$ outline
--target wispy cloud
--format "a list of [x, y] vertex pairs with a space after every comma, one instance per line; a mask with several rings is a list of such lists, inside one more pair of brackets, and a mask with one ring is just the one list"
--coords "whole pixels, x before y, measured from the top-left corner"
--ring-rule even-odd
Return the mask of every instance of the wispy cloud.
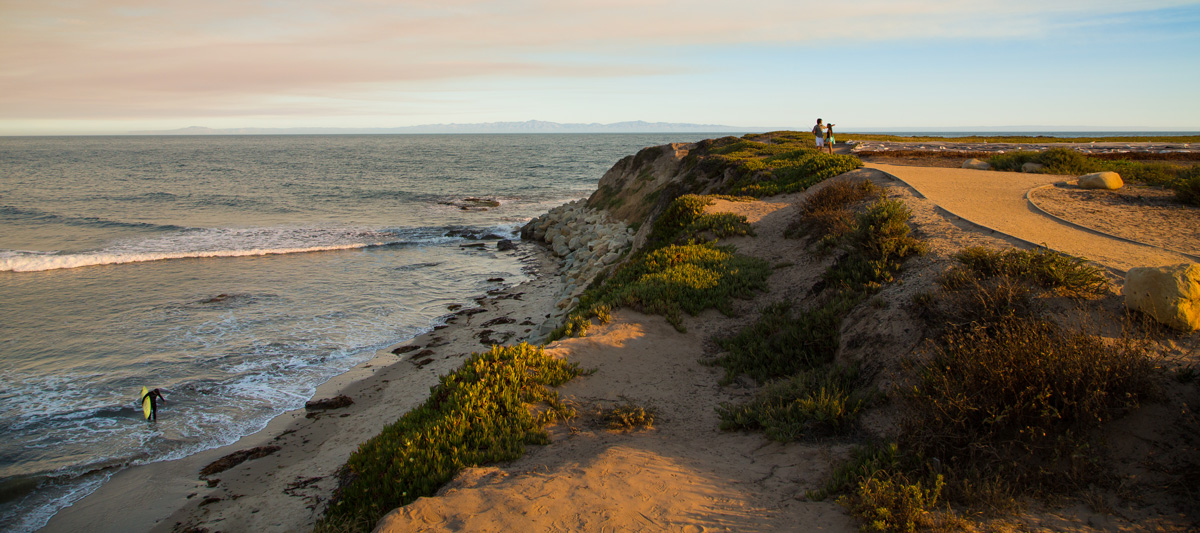
[[[421, 0], [275, 1], [213, 0], [202, 2], [150, 0], [0, 0], [0, 118], [122, 117], [171, 113], [209, 114], [292, 110], [276, 104], [289, 98], [328, 99], [328, 109], [336, 108], [335, 99], [371, 98], [385, 91], [436, 90], [439, 83], [470, 79], [567, 79], [651, 76], [679, 72], [684, 65], [647, 66], [645, 58], [659, 48], [759, 44], [802, 46], [850, 42], [956, 39], [1031, 39], [1079, 24], [1081, 19], [1117, 21], [1126, 13], [1198, 4], [1180, 0], [1038, 0], [862, 0], [851, 2], [800, 0], [762, 0], [753, 2], [649, 0], [509, 0]], [[587, 55], [587, 63], [573, 59], [573, 54]]]

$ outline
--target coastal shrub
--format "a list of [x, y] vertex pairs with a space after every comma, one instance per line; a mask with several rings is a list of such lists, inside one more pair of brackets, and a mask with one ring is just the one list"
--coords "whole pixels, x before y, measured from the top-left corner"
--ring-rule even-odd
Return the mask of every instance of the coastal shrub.
[[1181, 167], [1164, 163], [1148, 163], [1124, 160], [1115, 160], [1113, 161], [1098, 161], [1097, 166], [1103, 170], [1113, 171], [1119, 173], [1124, 181], [1139, 182], [1149, 185], [1173, 188], [1178, 182], [1182, 173], [1186, 171]]
[[822, 488], [805, 492], [805, 498], [815, 501], [822, 501], [832, 495], [844, 493], [855, 487], [859, 480], [874, 477], [883, 474], [902, 471], [907, 467], [897, 443], [893, 442], [886, 443], [870, 442], [865, 445], [855, 447], [851, 450], [849, 459], [835, 468]]
[[1090, 431], [1153, 393], [1153, 366], [1142, 349], [1129, 341], [1110, 346], [1098, 338], [1039, 319], [1018, 317], [986, 327], [963, 328], [950, 331], [932, 344], [932, 358], [918, 368], [919, 383], [905, 395], [911, 410], [904, 419], [901, 443], [904, 449], [920, 457], [935, 457], [960, 479], [955, 480], [960, 487], [998, 479], [1011, 486], [1050, 488], [1082, 484], [1093, 479], [1095, 454], [1091, 452]]
[[771, 273], [769, 264], [759, 259], [737, 255], [731, 248], [702, 244], [672, 245], [649, 252], [632, 260], [612, 276], [606, 300], [641, 311], [664, 316], [673, 325], [682, 330], [681, 310], [693, 315], [707, 308], [715, 308], [726, 314], [732, 314], [732, 298], [751, 294], [757, 290], [765, 290], [766, 277]]
[[1028, 162], [1036, 162], [1040, 152], [1028, 150], [1018, 150], [1012, 152], [1000, 153], [990, 156], [987, 160], [995, 170], [1002, 171], [1007, 171], [1020, 172], [1024, 164]]
[[742, 429], [763, 431], [768, 438], [782, 442], [790, 442], [804, 437], [847, 434], [872, 398], [872, 394], [860, 387], [858, 370], [825, 365], [821, 367], [799, 372], [791, 377], [770, 382], [756, 392], [753, 400], [744, 404], [722, 404], [717, 410], [721, 418], [720, 428], [726, 430]]
[[[699, 244], [691, 243], [683, 245], [669, 245], [636, 255], [618, 269], [601, 284], [588, 289], [580, 297], [580, 303], [567, 319], [567, 323], [579, 324], [583, 321], [600, 315], [597, 309], [609, 310], [616, 307], [628, 307], [639, 311], [663, 316], [680, 331], [685, 331], [682, 321], [682, 312], [694, 315], [706, 309], [715, 308], [726, 314], [732, 314], [732, 298], [745, 297], [766, 288], [766, 280], [771, 272], [770, 264], [759, 259], [737, 254], [730, 248], [707, 243]], [[560, 326], [547, 340], [555, 340], [570, 333]]]
[[1040, 152], [1035, 161], [1046, 166], [1044, 172], [1054, 174], [1079, 175], [1098, 171], [1100, 166], [1098, 161], [1090, 158], [1076, 150], [1064, 148], [1053, 148]]
[[1075, 297], [1096, 296], [1104, 294], [1109, 290], [1109, 282], [1099, 267], [1088, 263], [1085, 259], [1069, 256], [1050, 249], [1020, 250], [1014, 249], [1003, 251], [982, 247], [969, 247], [953, 255], [959, 264], [943, 274], [939, 282], [944, 289], [957, 290], [982, 280], [998, 276], [1003, 276], [1026, 281], [1043, 289], [1061, 295]]
[[827, 236], [839, 237], [852, 229], [855, 216], [850, 208], [865, 200], [878, 197], [882, 193], [878, 187], [868, 180], [853, 181], [840, 181], [831, 184], [808, 196], [800, 207], [798, 215], [785, 231], [785, 237], [796, 238], [805, 235], [817, 239]]
[[642, 406], [626, 399], [623, 403], [602, 411], [601, 418], [605, 423], [607, 428], [611, 430], [624, 431], [639, 429], [652, 429], [655, 418], [657, 413], [655, 409]]
[[[365, 524], [368, 531], [386, 513], [421, 497], [432, 495], [463, 468], [502, 461], [511, 461], [521, 456], [527, 444], [546, 444], [549, 438], [542, 427], [551, 421], [571, 414], [552, 389], [583, 373], [576, 364], [548, 357], [541, 348], [522, 343], [516, 346], [494, 347], [489, 352], [476, 353], [457, 370], [441, 378], [426, 402], [387, 427], [378, 435], [361, 444], [343, 467], [342, 481], [317, 530], [348, 524]], [[544, 403], [552, 407], [536, 415], [526, 406], [531, 403]]]
[[1185, 204], [1200, 207], [1200, 166], [1194, 166], [1181, 174], [1179, 181], [1173, 186], [1178, 201]]
[[727, 213], [705, 214], [705, 208], [713, 203], [715, 197], [690, 194], [686, 194], [672, 201], [664, 211], [655, 221], [648, 239], [647, 247], [656, 247], [668, 244], [679, 244], [692, 240], [704, 240], [703, 235], [711, 235], [716, 238], [723, 238], [738, 235], [754, 235], [753, 229], [744, 216]]
[[907, 223], [912, 212], [899, 200], [880, 199], [866, 211], [857, 215], [852, 229], [842, 237], [841, 241], [848, 253], [838, 260], [822, 277], [828, 286], [852, 290], [873, 290], [882, 284], [893, 281], [895, 273], [899, 271], [903, 260], [913, 255], [924, 253], [928, 247], [924, 242], [910, 235], [911, 229]]
[[796, 312], [791, 302], [779, 302], [765, 307], [757, 321], [729, 337], [716, 339], [717, 344], [728, 353], [714, 359], [711, 364], [725, 368], [725, 373], [720, 383], [727, 386], [742, 373], [761, 383], [813, 369], [831, 362], [839, 344], [841, 319], [859, 302], [859, 296], [847, 295], [831, 299], [826, 303], [809, 310]]
[[912, 533], [933, 525], [930, 512], [936, 505], [944, 485], [943, 477], [938, 474], [927, 487], [920, 481], [910, 482], [904, 474], [880, 474], [862, 479], [854, 492], [838, 500], [862, 523], [861, 532]]
[[1086, 155], [1071, 149], [1056, 148], [1043, 151], [1019, 151], [991, 156], [988, 160], [996, 170], [1020, 171], [1025, 162], [1034, 162], [1046, 165], [1044, 172], [1053, 174], [1078, 175], [1102, 171], [1111, 171], [1119, 173], [1125, 181], [1169, 188], [1175, 192], [1176, 200], [1187, 205], [1200, 206], [1200, 172], [1200, 166], [1181, 166], [1158, 162], [1143, 162], [1124, 159], [1112, 159]]

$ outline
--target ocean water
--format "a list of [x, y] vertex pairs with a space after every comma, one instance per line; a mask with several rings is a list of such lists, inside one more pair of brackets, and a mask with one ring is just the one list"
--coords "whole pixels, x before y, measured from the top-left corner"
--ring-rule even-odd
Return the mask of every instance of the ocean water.
[[[523, 263], [514, 254], [460, 247], [473, 239], [511, 235], [524, 221], [564, 202], [587, 196], [610, 165], [644, 147], [716, 137], [720, 134], [579, 134], [571, 135], [409, 135], [0, 138], [0, 436], [0, 531], [34, 531], [56, 512], [99, 487], [113, 472], [130, 465], [171, 459], [230, 443], [265, 426], [272, 417], [303, 405], [319, 384], [372, 356], [374, 351], [429, 330], [453, 303], [465, 304], [495, 286], [528, 279]], [[155, 424], [142, 420], [138, 396], [142, 386], [161, 388], [166, 398]]]

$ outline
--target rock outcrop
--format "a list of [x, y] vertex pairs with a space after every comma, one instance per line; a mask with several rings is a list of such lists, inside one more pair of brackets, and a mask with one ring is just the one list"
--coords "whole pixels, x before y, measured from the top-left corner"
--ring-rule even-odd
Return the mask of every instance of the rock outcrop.
[[1109, 171], [1103, 171], [1080, 176], [1078, 180], [1078, 187], [1086, 189], [1098, 189], [1113, 190], [1120, 189], [1124, 184], [1122, 179], [1118, 173]]
[[1142, 267], [1130, 269], [1127, 274], [1124, 289], [1126, 307], [1139, 311], [1170, 327], [1183, 331], [1194, 331], [1200, 328], [1200, 264], [1186, 263], [1161, 267]]
[[544, 243], [554, 255], [562, 259], [560, 273], [564, 278], [564, 287], [558, 298], [557, 309], [565, 311], [578, 302], [577, 298], [600, 272], [615, 265], [628, 253], [633, 239], [634, 231], [624, 222], [612, 219], [607, 212], [588, 207], [582, 199], [555, 208], [526, 224], [521, 231], [522, 238]]
[[991, 164], [985, 161], [978, 159], [968, 159], [963, 163], [962, 168], [966, 169], [983, 170], [992, 170], [993, 168]]

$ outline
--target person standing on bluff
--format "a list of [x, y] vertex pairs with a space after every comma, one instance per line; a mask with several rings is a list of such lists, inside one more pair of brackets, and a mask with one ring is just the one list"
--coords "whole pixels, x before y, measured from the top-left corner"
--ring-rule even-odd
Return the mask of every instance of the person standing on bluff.
[[828, 148], [829, 153], [832, 154], [833, 152], [833, 147], [835, 142], [834, 135], [832, 130], [835, 124], [829, 122], [826, 126], [825, 138], [824, 142]]
[[818, 150], [820, 150], [823, 146], [824, 135], [822, 123], [822, 119], [818, 118], [814, 127], [812, 131], [815, 137], [815, 143]]

